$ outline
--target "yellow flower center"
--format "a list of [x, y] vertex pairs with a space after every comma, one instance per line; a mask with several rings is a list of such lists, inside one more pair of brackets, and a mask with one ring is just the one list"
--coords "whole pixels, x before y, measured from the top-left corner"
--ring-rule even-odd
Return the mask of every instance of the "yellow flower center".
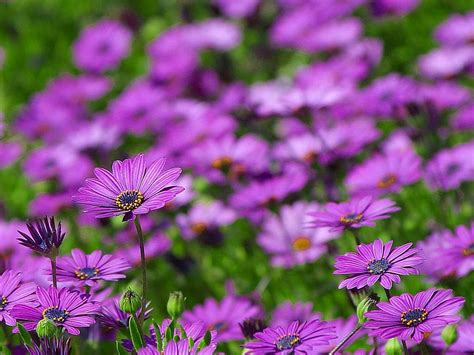
[[380, 189], [385, 189], [390, 187], [397, 182], [397, 176], [393, 174], [388, 174], [382, 179], [379, 182], [378, 181], [376, 186]]
[[311, 241], [308, 237], [304, 236], [299, 236], [293, 241], [292, 246], [293, 246], [293, 250], [298, 251], [303, 251], [308, 250], [311, 246]]
[[136, 190], [127, 190], [122, 192], [117, 196], [115, 201], [118, 208], [125, 211], [129, 211], [133, 210], [137, 208], [142, 204], [144, 199], [143, 195], [140, 191]]

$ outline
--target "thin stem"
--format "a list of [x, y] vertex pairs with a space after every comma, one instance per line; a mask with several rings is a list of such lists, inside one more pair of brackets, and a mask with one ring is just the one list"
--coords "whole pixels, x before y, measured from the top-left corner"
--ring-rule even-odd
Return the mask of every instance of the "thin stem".
[[403, 350], [405, 355], [409, 355], [409, 353], [406, 342], [405, 341], [405, 340], [400, 341], [402, 342]]
[[52, 257], [50, 258], [51, 262], [52, 275], [53, 287], [56, 288], [57, 288], [57, 274], [56, 261], [56, 257]]
[[351, 231], [354, 237], [357, 244], [357, 246], [361, 244], [362, 244], [362, 243], [359, 237], [358, 232], [357, 230], [353, 229], [351, 229]]
[[141, 264], [142, 274], [142, 305], [140, 314], [139, 318], [139, 322], [140, 326], [143, 324], [145, 312], [146, 305], [147, 283], [146, 266], [145, 251], [143, 234], [140, 222], [139, 216], [136, 216], [135, 221], [134, 221], [139, 241], [140, 247]]
[[329, 354], [329, 355], [333, 355], [334, 354], [339, 350], [349, 341], [351, 337], [357, 333], [362, 327], [362, 324], [360, 324], [355, 328], [345, 337], [344, 338]]
[[425, 341], [422, 341], [419, 345], [421, 354], [424, 355], [429, 355], [430, 353], [428, 349], [427, 345]]
[[376, 355], [377, 355], [378, 349], [378, 344], [377, 337], [373, 337], [374, 349], [374, 350], [373, 354]]
[[390, 290], [385, 288], [384, 289], [387, 299], [387, 301], [390, 300], [391, 296]]

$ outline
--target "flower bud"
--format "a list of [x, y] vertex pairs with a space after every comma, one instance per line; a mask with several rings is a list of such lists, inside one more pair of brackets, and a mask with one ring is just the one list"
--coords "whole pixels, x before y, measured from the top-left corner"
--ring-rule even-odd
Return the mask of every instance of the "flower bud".
[[129, 288], [123, 294], [120, 300], [120, 309], [125, 312], [131, 314], [137, 312], [140, 308], [142, 303], [141, 298], [133, 289]]
[[373, 297], [369, 295], [360, 302], [357, 306], [356, 312], [358, 319], [359, 324], [363, 324], [366, 320], [365, 315], [365, 313], [372, 309], [374, 305], [378, 302], [378, 299]]
[[393, 338], [388, 340], [385, 346], [385, 354], [388, 355], [402, 355], [403, 353], [402, 347], [400, 343], [397, 338]]
[[441, 334], [442, 339], [443, 339], [447, 346], [449, 346], [456, 342], [457, 338], [458, 338], [457, 329], [456, 325], [447, 325], [443, 330]]
[[183, 312], [184, 310], [184, 306], [186, 298], [183, 296], [182, 292], [178, 291], [177, 291], [170, 293], [169, 299], [167, 305], [167, 311], [170, 316], [174, 319], [178, 318]]
[[46, 318], [42, 318], [38, 323], [36, 327], [36, 330], [37, 334], [40, 338], [47, 337], [54, 337], [59, 335], [60, 334], [60, 330], [52, 320]]

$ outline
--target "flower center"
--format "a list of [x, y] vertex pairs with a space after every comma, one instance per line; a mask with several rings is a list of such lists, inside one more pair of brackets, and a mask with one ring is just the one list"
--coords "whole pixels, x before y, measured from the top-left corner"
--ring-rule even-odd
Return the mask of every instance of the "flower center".
[[358, 214], [354, 213], [350, 213], [340, 217], [340, 222], [344, 224], [349, 226], [356, 223], [360, 222], [363, 216], [363, 214], [362, 213]]
[[391, 266], [390, 262], [384, 258], [383, 258], [379, 260], [374, 260], [370, 261], [367, 267], [368, 272], [371, 274], [376, 275], [380, 275], [385, 273]]
[[382, 179], [378, 182], [377, 182], [376, 186], [380, 189], [385, 189], [390, 187], [397, 182], [397, 176], [393, 174], [388, 174]]
[[130, 211], [137, 208], [142, 204], [144, 199], [143, 195], [140, 191], [136, 190], [126, 190], [121, 193], [117, 196], [115, 201], [118, 208], [122, 210], [129, 211]]
[[317, 157], [317, 153], [313, 151], [309, 151], [305, 153], [302, 158], [306, 163], [310, 163], [314, 162]]
[[65, 310], [59, 309], [59, 307], [57, 306], [53, 306], [45, 309], [42, 314], [44, 319], [45, 318], [52, 320], [56, 322], [63, 323], [69, 316], [69, 312]]
[[454, 163], [447, 165], [446, 173], [448, 176], [453, 174], [459, 171], [460, 167], [459, 164], [455, 163]]
[[84, 268], [78, 269], [74, 272], [78, 279], [83, 280], [89, 279], [95, 276], [99, 273], [99, 269], [97, 268], [86, 268], [88, 267]]
[[6, 297], [2, 297], [1, 300], [0, 306], [0, 310], [4, 310], [8, 303], [8, 301]]
[[474, 243], [471, 243], [468, 247], [463, 250], [463, 255], [465, 256], [469, 256], [474, 255]]
[[201, 234], [202, 233], [207, 229], [207, 225], [205, 223], [199, 222], [198, 223], [194, 223], [191, 227], [192, 231], [197, 234]]
[[413, 309], [409, 309], [408, 311], [404, 311], [401, 315], [400, 319], [403, 324], [409, 327], [414, 326], [416, 326], [422, 323], [426, 320], [428, 313], [424, 308], [417, 308]]
[[299, 236], [293, 241], [292, 246], [293, 246], [293, 250], [297, 251], [301, 251], [308, 250], [311, 246], [311, 240], [308, 238], [304, 236]]
[[228, 326], [226, 322], [220, 321], [222, 322], [217, 322], [209, 326], [208, 329], [211, 330], [222, 331], [228, 328]]
[[276, 343], [276, 346], [278, 350], [284, 350], [291, 349], [295, 346], [299, 345], [301, 343], [300, 338], [297, 334], [292, 334], [290, 335], [286, 335], [279, 338], [278, 339]]
[[227, 156], [223, 156], [225, 157], [218, 158], [212, 161], [212, 167], [216, 169], [222, 169], [229, 168], [232, 164], [232, 158], [231, 158]]

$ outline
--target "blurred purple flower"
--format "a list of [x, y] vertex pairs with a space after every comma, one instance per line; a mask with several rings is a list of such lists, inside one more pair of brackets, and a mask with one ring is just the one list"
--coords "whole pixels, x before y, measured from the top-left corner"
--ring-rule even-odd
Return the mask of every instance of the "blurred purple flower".
[[21, 236], [18, 240], [20, 244], [44, 256], [57, 255], [59, 249], [64, 239], [65, 235], [62, 231], [61, 223], [59, 222], [57, 227], [53, 216], [50, 218], [46, 217], [26, 224], [29, 233], [25, 233], [19, 230], [18, 232]]
[[16, 320], [10, 313], [13, 307], [18, 304], [30, 304], [32, 305], [36, 298], [35, 296], [36, 286], [34, 283], [22, 283], [23, 278], [21, 273], [18, 273], [12, 270], [6, 270], [0, 277], [0, 321], [4, 322], [9, 326], [16, 326]]
[[[157, 257], [166, 253], [170, 249], [172, 244], [170, 239], [160, 232], [156, 232], [145, 241], [145, 252], [147, 261], [152, 260]], [[140, 265], [140, 259], [141, 261], [139, 245], [134, 244], [127, 247], [120, 248], [115, 252], [115, 256], [125, 259], [133, 266], [136, 267]]]
[[451, 46], [453, 47], [473, 43], [474, 37], [474, 12], [469, 12], [465, 14], [453, 14], [445, 21], [439, 25], [435, 31], [435, 39], [443, 45]]
[[450, 349], [446, 352], [449, 354], [466, 354], [474, 351], [474, 346], [473, 342], [474, 336], [474, 316], [471, 317], [460, 322], [457, 326], [457, 338], [455, 342], [448, 348], [445, 343], [441, 336], [442, 328], [437, 329], [429, 336], [428, 340], [428, 344], [434, 347], [440, 351], [447, 349]]
[[224, 15], [231, 17], [238, 18], [247, 17], [253, 14], [259, 5], [261, 0], [242, 0], [238, 1], [230, 0], [213, 0], [213, 2], [219, 9]]
[[302, 323], [306, 321], [317, 319], [321, 319], [321, 314], [313, 312], [313, 304], [309, 302], [305, 303], [297, 302], [299, 303], [292, 303], [288, 301], [280, 304], [276, 307], [272, 314], [271, 322], [271, 326], [274, 327], [280, 326], [283, 327], [295, 321]]
[[436, 49], [425, 55], [419, 58], [418, 66], [421, 75], [430, 79], [449, 79], [468, 70], [472, 66], [474, 66], [474, 46], [464, 46], [466, 47], [452, 48], [442, 48]]
[[[324, 345], [316, 346], [314, 350], [316, 354], [324, 354], [329, 353], [354, 329], [355, 329], [358, 323], [357, 315], [353, 315], [346, 319], [339, 318], [332, 320], [327, 321], [327, 324], [334, 327], [335, 329], [336, 338], [330, 340], [328, 345]], [[346, 353], [343, 350], [347, 348], [359, 338], [365, 335], [365, 331], [359, 331], [351, 337], [349, 339], [341, 349], [340, 351], [336, 352], [336, 354], [342, 354]], [[366, 355], [365, 351], [361, 354]], [[356, 355], [356, 352], [353, 353]]]
[[402, 16], [414, 10], [419, 4], [419, 0], [374, 0], [370, 2], [373, 13], [377, 16], [393, 15], [398, 16]]
[[[22, 153], [23, 149], [20, 143], [12, 142], [0, 142], [0, 168], [6, 168], [16, 162]], [[1, 137], [1, 131], [0, 134]]]
[[459, 130], [474, 130], [474, 103], [472, 103], [462, 108], [456, 113], [452, 116], [451, 121], [451, 126]]

